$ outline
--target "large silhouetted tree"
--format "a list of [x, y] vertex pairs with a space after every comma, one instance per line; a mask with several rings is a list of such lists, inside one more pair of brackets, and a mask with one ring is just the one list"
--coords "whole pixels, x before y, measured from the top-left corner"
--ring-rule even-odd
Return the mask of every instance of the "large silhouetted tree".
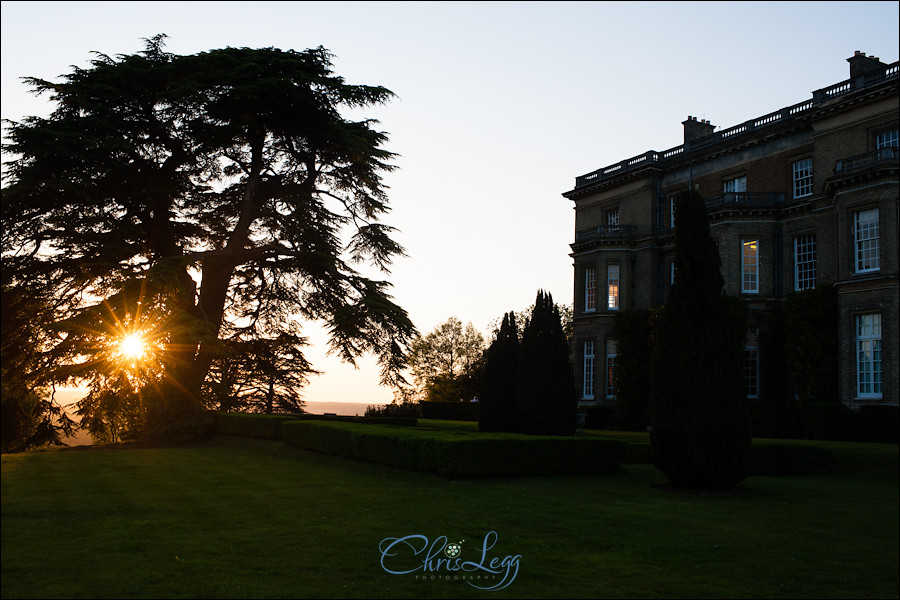
[[746, 322], [746, 308], [741, 302], [724, 295], [719, 253], [710, 235], [705, 203], [698, 194], [684, 194], [677, 199], [676, 252], [676, 279], [658, 326], [652, 368], [651, 439], [655, 464], [666, 475], [673, 486], [689, 488], [728, 489], [743, 481], [749, 473], [750, 419], [743, 379], [743, 344]]
[[517, 368], [519, 349], [519, 338], [515, 315], [512, 311], [504, 315], [498, 331], [486, 354], [479, 409], [479, 431], [494, 432], [498, 431], [513, 432], [518, 431], [516, 402], [517, 394]]
[[567, 340], [564, 332], [560, 313], [550, 294], [541, 290], [537, 295], [533, 311], [523, 327], [518, 362], [518, 389], [517, 416], [518, 428], [522, 433], [556, 435], [573, 435], [575, 430], [577, 407], [576, 393]]
[[163, 36], [156, 36], [136, 55], [97, 56], [87, 68], [76, 68], [59, 82], [28, 79], [37, 92], [48, 93], [57, 107], [49, 118], [31, 117], [9, 126], [10, 182], [2, 192], [2, 257], [13, 288], [35, 277], [43, 277], [60, 310], [46, 328], [56, 333], [46, 349], [59, 377], [96, 377], [101, 355], [126, 331], [151, 336], [162, 354], [159, 376], [150, 379], [148, 418], [153, 429], [162, 430], [203, 411], [202, 387], [215, 357], [220, 356], [222, 331], [231, 326], [252, 327], [273, 339], [292, 331], [298, 318], [325, 321], [333, 351], [349, 362], [366, 352], [378, 354], [384, 384], [396, 383], [414, 327], [405, 312], [390, 300], [387, 283], [362, 274], [355, 264], [371, 264], [385, 272], [402, 248], [390, 238], [392, 229], [378, 221], [389, 209], [382, 174], [391, 170], [392, 153], [382, 148], [387, 136], [372, 128], [376, 121], [344, 119], [340, 110], [383, 103], [393, 96], [383, 87], [347, 84], [332, 72], [330, 54], [322, 47], [300, 52], [272, 49], [226, 48], [183, 57], [163, 52]]

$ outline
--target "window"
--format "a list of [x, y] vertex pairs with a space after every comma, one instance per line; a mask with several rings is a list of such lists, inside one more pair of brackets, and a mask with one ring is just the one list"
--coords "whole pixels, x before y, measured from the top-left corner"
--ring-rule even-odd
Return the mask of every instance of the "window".
[[724, 182], [724, 186], [723, 193], [733, 193], [746, 192], [746, 176], [742, 176]]
[[742, 241], [742, 281], [741, 292], [747, 294], [755, 294], [759, 293], [758, 239]]
[[676, 207], [676, 196], [670, 196], [670, 227], [673, 228], [675, 227]]
[[615, 374], [614, 370], [615, 364], [615, 359], [617, 355], [617, 345], [616, 340], [607, 340], [606, 345], [606, 398], [611, 399], [615, 397]]
[[805, 236], [799, 236], [794, 238], [794, 290], [798, 291], [815, 288], [816, 282], [816, 240], [815, 235], [807, 235]]
[[881, 314], [863, 314], [856, 317], [857, 387], [857, 397], [880, 398], [882, 394], [881, 332]]
[[594, 350], [595, 345], [593, 340], [584, 341], [583, 363], [584, 367], [583, 372], [583, 399], [590, 400], [594, 399], [594, 361], [595, 357]]
[[746, 394], [748, 398], [759, 398], [759, 349], [755, 346], [747, 346], [744, 352], [745, 357], [744, 364], [744, 375], [746, 386]]
[[677, 273], [676, 264], [674, 260], [669, 263], [670, 285], [674, 285]]
[[608, 293], [607, 310], [618, 310], [619, 306], [619, 288], [620, 282], [619, 269], [619, 265], [607, 265], [607, 289]]
[[606, 214], [606, 222], [607, 226], [614, 227], [619, 225], [619, 208], [609, 210]]
[[793, 178], [793, 195], [794, 199], [812, 195], [813, 191], [812, 168], [812, 158], [807, 158], [802, 160], [794, 162], [792, 166]]
[[856, 273], [870, 272], [879, 270], [879, 216], [877, 208], [854, 212], [855, 269]]
[[877, 134], [876, 137], [876, 150], [879, 150], [883, 148], [896, 147], [900, 144], [900, 130], [894, 129], [889, 131]]
[[596, 310], [596, 275], [594, 266], [590, 266], [585, 269], [585, 312], [594, 311]]

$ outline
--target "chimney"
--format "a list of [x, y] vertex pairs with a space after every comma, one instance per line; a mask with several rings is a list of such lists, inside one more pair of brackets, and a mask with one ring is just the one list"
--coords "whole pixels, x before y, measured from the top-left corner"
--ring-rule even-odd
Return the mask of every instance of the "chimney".
[[887, 65], [881, 62], [877, 57], [871, 56], [867, 56], [865, 52], [861, 52], [857, 50], [853, 57], [847, 59], [850, 65], [850, 83], [851, 89], [864, 86], [866, 76], [873, 73], [883, 72]]
[[716, 128], [707, 120], [700, 120], [698, 121], [696, 117], [688, 116], [687, 120], [682, 123], [684, 127], [684, 143], [686, 144], [705, 137], [712, 134]]

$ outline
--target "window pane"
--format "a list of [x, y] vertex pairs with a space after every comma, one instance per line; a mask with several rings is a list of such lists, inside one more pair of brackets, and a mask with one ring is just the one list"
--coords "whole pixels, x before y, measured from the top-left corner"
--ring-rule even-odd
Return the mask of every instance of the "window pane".
[[594, 395], [594, 341], [584, 341], [584, 358], [583, 381], [583, 398], [588, 399], [593, 399]]
[[592, 311], [596, 309], [596, 275], [594, 267], [587, 267], [585, 271], [585, 311]]
[[793, 178], [794, 198], [804, 197], [812, 194], [812, 158], [807, 158], [793, 163]]
[[607, 340], [606, 346], [607, 362], [606, 385], [606, 398], [614, 398], [615, 392], [614, 385], [615, 381], [614, 366], [617, 349], [616, 340]]
[[856, 322], [857, 339], [856, 344], [857, 395], [861, 397], [880, 398], [882, 394], [881, 314], [871, 314], [857, 315]]
[[854, 217], [854, 234], [856, 250], [856, 272], [877, 271], [880, 267], [879, 246], [879, 221], [878, 208], [855, 212]]
[[619, 273], [619, 265], [608, 265], [608, 299], [607, 310], [617, 310], [619, 307], [619, 286], [620, 282]]
[[816, 282], [816, 239], [814, 235], [800, 236], [794, 239], [794, 262], [795, 290], [799, 291], [802, 290], [815, 288]]
[[758, 293], [758, 240], [749, 240], [742, 243], [742, 293]]
[[758, 376], [759, 362], [758, 348], [754, 347], [747, 347], [745, 350], [745, 360], [744, 369], [747, 397], [752, 398], [757, 398], [759, 394]]
[[878, 134], [876, 137], [876, 149], [880, 149], [888, 147], [897, 147], [900, 139], [900, 130], [895, 129], [890, 131]]

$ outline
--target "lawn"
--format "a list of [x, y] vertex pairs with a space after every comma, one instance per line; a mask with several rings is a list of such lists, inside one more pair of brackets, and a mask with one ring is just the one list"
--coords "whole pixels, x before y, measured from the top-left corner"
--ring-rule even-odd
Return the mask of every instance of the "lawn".
[[[231, 438], [220, 438], [188, 446], [51, 451], [2, 456], [2, 597], [317, 597], [324, 598], [425, 597], [663, 597], [846, 598], [898, 596], [898, 446], [877, 444], [816, 443], [831, 450], [837, 459], [832, 467], [811, 476], [748, 478], [743, 493], [725, 496], [669, 493], [652, 487], [666, 480], [650, 465], [626, 465], [620, 474], [457, 481], [300, 451], [278, 442]], [[381, 540], [424, 535], [429, 543], [460, 542], [459, 563], [444, 558], [437, 571], [390, 575], [382, 566]], [[391, 570], [407, 570], [424, 563], [407, 550], [384, 560]], [[479, 564], [510, 564], [509, 574], [447, 569], [448, 565]]]

